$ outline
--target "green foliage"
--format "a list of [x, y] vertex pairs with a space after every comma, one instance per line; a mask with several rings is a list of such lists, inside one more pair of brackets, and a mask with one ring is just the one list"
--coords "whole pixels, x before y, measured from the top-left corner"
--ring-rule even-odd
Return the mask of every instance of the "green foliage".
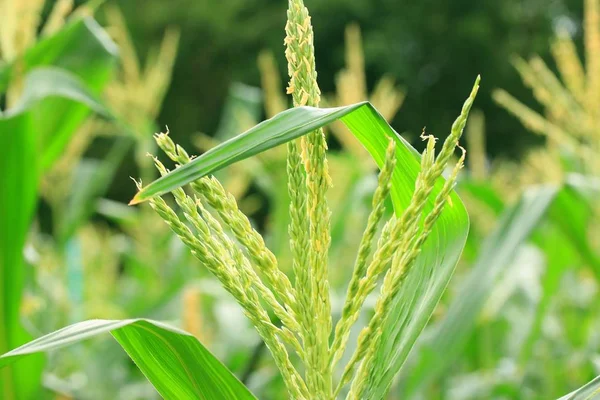
[[[596, 173], [596, 131], [600, 33], [598, 0], [586, 0], [584, 62], [577, 57], [579, 27], [561, 2], [458, 2], [411, 5], [357, 2], [310, 2], [317, 40], [314, 47], [309, 15], [301, 0], [290, 0], [285, 44], [294, 110], [287, 110], [276, 60], [265, 52], [259, 60], [263, 90], [240, 84], [229, 86], [230, 78], [256, 84], [259, 76], [248, 61], [266, 47], [280, 50], [285, 3], [231, 1], [216, 7], [212, 0], [182, 7], [150, 0], [143, 9], [123, 1], [126, 19], [112, 3], [105, 6], [107, 30], [119, 45], [120, 69], [113, 75], [116, 48], [103, 29], [87, 16], [93, 7], [82, 6], [64, 26], [74, 4], [69, 0], [57, 1], [47, 22], [41, 13], [43, 1], [26, 1], [22, 13], [0, 4], [5, 17], [0, 28], [0, 103], [0, 145], [6, 152], [0, 160], [0, 355], [36, 336], [43, 337], [0, 357], [0, 397], [13, 400], [69, 396], [78, 399], [230, 398], [279, 397], [331, 399], [429, 398], [460, 399], [499, 398], [522, 399], [591, 397], [598, 392], [597, 367], [600, 259], [596, 226], [598, 178], [574, 173]], [[516, 97], [497, 91], [494, 97], [529, 127], [548, 138], [548, 145], [519, 163], [486, 160], [486, 140], [491, 154], [508, 145], [512, 154], [527, 140], [513, 128], [518, 123], [494, 112], [487, 95], [466, 139], [471, 159], [468, 175], [459, 175], [466, 155], [453, 159], [473, 100], [473, 92], [436, 156], [434, 137], [423, 134], [422, 155], [387, 124], [403, 98], [393, 78], [408, 90], [404, 109], [393, 122], [415, 132], [425, 123], [437, 134], [455, 114], [446, 107], [464, 95], [455, 88], [480, 71], [486, 73], [486, 88], [505, 87]], [[226, 87], [230, 92], [216, 137], [190, 135], [202, 150], [213, 148], [195, 159], [166, 134], [151, 135], [157, 115], [179, 134], [214, 126]], [[150, 203], [134, 208], [102, 197], [132, 174], [148, 184], [156, 175], [155, 166], [163, 177], [143, 188], [131, 203]], [[507, 59], [510, 53], [526, 54], [533, 50], [542, 56], [513, 64], [545, 111], [530, 109]], [[551, 22], [571, 34], [561, 31], [552, 48], [563, 85], [544, 62]], [[347, 28], [346, 68], [333, 79], [343, 60], [338, 40], [350, 19], [361, 23], [363, 41], [355, 24]], [[152, 45], [169, 21], [182, 26], [182, 48], [178, 54], [179, 28], [168, 29], [159, 48]], [[170, 173], [158, 158], [145, 156], [159, 147], [176, 166]], [[337, 108], [317, 108], [320, 98], [315, 63], [324, 89], [327, 106], [350, 104]], [[122, 346], [84, 339], [109, 331]], [[163, 113], [159, 113], [175, 65], [175, 80]], [[518, 135], [518, 140], [498, 140], [500, 131]], [[263, 103], [270, 119], [260, 124]], [[177, 208], [161, 196], [171, 192]], [[373, 86], [384, 70], [392, 73]], [[328, 129], [332, 151], [325, 152]], [[464, 204], [453, 190], [457, 181]], [[35, 212], [42, 195], [42, 212]]]
[[477, 319], [480, 315], [488, 297], [503, 271], [514, 257], [517, 250], [528, 238], [531, 232], [539, 225], [541, 220], [547, 213], [558, 193], [558, 188], [551, 186], [546, 187], [532, 188], [525, 193], [520, 200], [503, 213], [495, 229], [481, 244], [478, 257], [460, 289], [463, 295], [459, 296], [450, 304], [442, 322], [432, 328], [432, 332], [420, 345], [417, 359], [406, 373], [407, 395], [412, 395], [417, 389], [446, 372], [463, 351], [469, 337], [472, 333]]
[[[29, 337], [23, 330], [20, 319], [20, 309], [25, 281], [26, 267], [23, 258], [23, 250], [37, 201], [37, 190], [41, 176], [61, 152], [72, 134], [91, 111], [108, 113], [95, 96], [107, 81], [114, 64], [114, 47], [92, 19], [76, 20], [64, 30], [32, 47], [20, 58], [3, 67], [0, 73], [0, 81], [5, 89], [12, 78], [16, 78], [17, 64], [24, 63], [28, 67], [23, 71], [18, 68], [18, 73], [26, 72], [21, 95], [12, 107], [0, 114], [0, 143], [7, 153], [0, 162], [0, 185], [2, 189], [0, 197], [0, 274], [2, 285], [0, 291], [0, 318], [3, 322], [0, 332], [0, 351], [5, 351], [27, 341]], [[0, 381], [0, 391], [6, 399], [35, 398], [39, 386], [40, 358], [5, 370]], [[75, 55], [83, 48], [89, 49], [89, 58], [79, 59]]]

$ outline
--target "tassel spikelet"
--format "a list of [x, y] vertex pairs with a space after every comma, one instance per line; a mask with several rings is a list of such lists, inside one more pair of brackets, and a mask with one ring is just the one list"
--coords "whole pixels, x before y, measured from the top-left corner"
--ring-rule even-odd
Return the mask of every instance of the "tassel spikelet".
[[473, 179], [477, 181], [481, 181], [485, 180], [487, 175], [486, 156], [485, 127], [485, 118], [483, 113], [479, 110], [475, 110], [471, 112], [469, 122], [466, 129], [466, 135], [468, 143], [469, 161], [468, 165], [470, 174]]
[[[367, 221], [367, 226], [363, 234], [359, 247], [358, 254], [353, 271], [352, 277], [347, 291], [346, 298], [343, 308], [342, 315], [335, 328], [335, 338], [332, 345], [331, 362], [332, 369], [341, 358], [347, 345], [352, 326], [358, 318], [363, 304], [370, 292], [367, 288], [373, 287], [379, 273], [374, 271], [371, 266], [371, 274], [367, 274], [367, 262], [372, 250], [372, 244], [385, 209], [385, 201], [389, 194], [391, 183], [391, 176], [396, 164], [395, 153], [395, 142], [391, 141], [386, 154], [386, 161], [379, 176], [378, 183], [372, 202], [372, 210]], [[389, 236], [389, 225], [387, 225], [382, 236], [384, 240], [381, 246], [388, 242]], [[388, 264], [381, 261], [381, 253], [378, 254], [376, 265], [383, 265]]]
[[[423, 245], [431, 232], [434, 225], [447, 203], [458, 178], [458, 174], [463, 167], [466, 153], [461, 147], [462, 155], [454, 167], [451, 175], [446, 181], [442, 190], [435, 198], [433, 210], [424, 218], [423, 227], [419, 232], [420, 218], [415, 218], [409, 223], [403, 242], [400, 246], [400, 252], [395, 254], [390, 270], [385, 276], [380, 296], [375, 307], [375, 313], [368, 325], [361, 333], [359, 337], [359, 347], [356, 354], [362, 356], [363, 360], [354, 380], [347, 399], [361, 399], [364, 390], [377, 375], [384, 373], [385, 367], [374, 362], [376, 350], [380, 347], [381, 333], [384, 319], [388, 316], [387, 311], [391, 308], [392, 304], [402, 287], [403, 282], [409, 271], [411, 265], [418, 256]], [[368, 344], [368, 347], [361, 347], [361, 343]]]
[[[324, 399], [331, 397], [331, 377], [332, 373], [329, 363], [329, 339], [332, 323], [327, 264], [327, 259], [330, 242], [330, 213], [325, 195], [330, 183], [327, 162], [325, 154], [327, 147], [323, 130], [319, 129], [301, 139], [302, 155], [306, 177], [306, 189], [298, 191], [290, 190], [294, 204], [290, 210], [298, 215], [292, 215], [292, 226], [300, 221], [300, 227], [289, 227], [294, 234], [304, 236], [308, 234], [308, 257], [302, 256], [295, 270], [307, 269], [308, 278], [303, 271], [295, 289], [305, 297], [303, 303], [311, 307], [301, 314], [302, 318], [303, 333], [309, 365], [307, 365], [307, 383], [314, 397]], [[317, 83], [313, 41], [313, 31], [308, 11], [301, 0], [289, 0], [288, 5], [288, 17], [285, 42], [290, 81], [286, 92], [292, 95], [294, 106], [319, 106], [321, 93]], [[299, 169], [298, 162], [297, 147], [292, 144], [288, 149], [288, 170], [292, 169], [290, 184], [297, 184], [302, 172], [292, 170]], [[301, 238], [292, 236], [292, 247], [294, 255], [298, 255], [298, 249], [306, 250], [306, 238]], [[295, 198], [305, 193], [304, 207], [301, 199]], [[305, 222], [301, 222], [299, 217], [308, 221], [308, 231]]]

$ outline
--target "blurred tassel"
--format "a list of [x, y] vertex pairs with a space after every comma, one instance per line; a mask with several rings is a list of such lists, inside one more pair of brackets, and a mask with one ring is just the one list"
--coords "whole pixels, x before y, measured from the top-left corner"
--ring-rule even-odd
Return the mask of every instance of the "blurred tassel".
[[487, 176], [486, 157], [485, 128], [485, 121], [483, 112], [480, 110], [473, 110], [467, 125], [466, 135], [468, 147], [468, 164], [470, 174], [474, 180], [481, 181], [485, 180]]
[[188, 286], [183, 292], [183, 329], [197, 338], [206, 345], [206, 339], [203, 334], [201, 311], [201, 294], [199, 288], [192, 286]]

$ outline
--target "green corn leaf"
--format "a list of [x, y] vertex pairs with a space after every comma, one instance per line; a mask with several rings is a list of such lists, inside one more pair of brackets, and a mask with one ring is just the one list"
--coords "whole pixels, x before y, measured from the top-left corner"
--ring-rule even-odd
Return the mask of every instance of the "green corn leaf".
[[[393, 130], [370, 103], [360, 103], [351, 106], [328, 109], [301, 107], [285, 111], [242, 134], [210, 150], [190, 163], [178, 168], [142, 189], [130, 203], [134, 204], [167, 192], [235, 162], [303, 135], [336, 120], [342, 121], [369, 152], [379, 166], [383, 163], [388, 142], [391, 137], [397, 142], [396, 151], [397, 164], [392, 177], [391, 196], [395, 212], [400, 215], [409, 204], [420, 167], [418, 153]], [[460, 198], [453, 192], [450, 202], [445, 208], [407, 278], [404, 287], [395, 302], [383, 332], [383, 345], [377, 356], [386, 360], [385, 371], [368, 390], [367, 398], [382, 398], [388, 389], [394, 376], [400, 369], [413, 346], [416, 339], [428, 321], [451, 277], [466, 240], [468, 229], [468, 216]], [[478, 85], [478, 80], [460, 118], [466, 119], [469, 108], [473, 101]], [[444, 184], [441, 178], [436, 185], [425, 212], [431, 212], [432, 200]]]
[[77, 323], [54, 332], [35, 340], [0, 357], [0, 369], [32, 354], [52, 350], [105, 333], [110, 332], [160, 394], [166, 399], [190, 400], [203, 399], [209, 400], [256, 399], [248, 389], [193, 336], [183, 331], [159, 322], [142, 319], [130, 320], [93, 320]]
[[[26, 237], [36, 201], [36, 192], [39, 176], [37, 166], [32, 160], [36, 159], [35, 132], [32, 128], [31, 120], [23, 114], [16, 118], [0, 118], [0, 148], [4, 149], [0, 160], [0, 352], [5, 352], [31, 339], [20, 324], [20, 307], [25, 278], [25, 264], [22, 255]], [[41, 358], [37, 357], [12, 368], [0, 372], [0, 398], [8, 400], [36, 398], [43, 362]]]
[[[152, 197], [166, 193], [234, 163], [295, 139], [335, 121], [341, 120], [370, 153], [378, 165], [382, 165], [385, 155], [385, 146], [390, 137], [399, 143], [398, 160], [402, 166], [414, 165], [418, 164], [418, 154], [410, 144], [395, 132], [369, 101], [343, 107], [331, 108], [297, 107], [280, 113], [272, 118], [261, 123], [243, 133], [228, 140], [209, 150], [200, 157], [160, 178], [138, 192], [130, 204], [142, 203]], [[404, 185], [395, 185], [391, 192], [398, 196], [400, 192], [411, 193], [415, 183], [407, 173], [405, 177], [396, 173], [396, 183], [404, 182]], [[476, 84], [478, 88], [479, 77]]]
[[381, 122], [382, 118], [370, 103], [365, 102], [345, 107], [323, 109], [308, 107], [299, 107], [284, 111], [276, 116], [257, 125], [251, 129], [224, 142], [206, 152], [200, 157], [160, 178], [137, 193], [130, 204], [136, 204], [147, 200], [152, 197], [166, 193], [234, 163], [250, 157], [304, 135], [332, 122], [339, 119], [361, 123], [371, 122], [377, 125], [385, 125], [390, 130], [381, 132], [379, 139], [384, 143], [387, 137], [395, 136], [407, 146], [406, 142], [392, 131], [385, 121]]

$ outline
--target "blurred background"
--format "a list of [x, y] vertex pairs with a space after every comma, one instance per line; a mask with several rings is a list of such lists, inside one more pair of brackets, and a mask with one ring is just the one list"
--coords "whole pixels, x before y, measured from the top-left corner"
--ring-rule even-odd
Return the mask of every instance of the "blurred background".
[[[417, 138], [423, 127], [440, 138], [445, 136], [475, 76], [482, 73], [484, 81], [477, 104], [486, 116], [487, 153], [490, 157], [519, 158], [529, 149], [543, 142], [493, 101], [490, 92], [501, 87], [535, 108], [530, 90], [524, 86], [510, 59], [516, 56], [527, 58], [533, 54], [550, 59], [552, 40], [558, 32], [566, 29], [583, 51], [583, 3], [579, 0], [438, 1], [432, 0], [415, 3], [392, 1], [316, 1], [309, 3], [315, 34], [315, 47], [320, 88], [327, 95], [336, 91], [336, 78], [345, 66], [345, 30], [352, 23], [361, 29], [366, 86], [370, 92], [384, 75], [391, 78], [406, 96], [401, 109], [392, 119], [392, 126], [399, 132], [408, 132]], [[166, 27], [175, 26], [181, 28], [181, 40], [173, 71], [173, 78], [157, 120], [158, 126], [168, 125], [173, 136], [185, 146], [194, 132], [213, 133], [217, 131], [232, 84], [238, 82], [257, 87], [262, 86], [257, 55], [266, 50], [273, 54], [280, 79], [287, 81], [283, 42], [287, 3], [279, 0], [241, 1], [166, 2], [149, 0], [141, 4], [134, 1], [117, 2], [123, 11], [136, 50], [142, 55], [159, 42]], [[134, 190], [128, 182], [122, 182], [130, 191], [116, 194], [121, 185], [117, 184], [114, 195], [130, 196]]]
[[[280, 399], [285, 388], [269, 355], [241, 310], [148, 206], [126, 206], [137, 190], [131, 177], [148, 184], [158, 176], [148, 152], [168, 161], [157, 151], [152, 134], [165, 130], [191, 154], [199, 154], [289, 107], [284, 43], [287, 2], [283, 0], [127, 0], [87, 1], [0, 0], [0, 166], [0, 298], [6, 309], [0, 332], [0, 354], [32, 338], [84, 319], [145, 317], [168, 321], [194, 334], [261, 399]], [[390, 399], [549, 399], [564, 396], [600, 374], [600, 231], [598, 227], [600, 160], [600, 5], [597, 0], [424, 0], [417, 2], [385, 0], [306, 0], [314, 27], [317, 71], [325, 107], [370, 100], [397, 131], [420, 151], [422, 130], [444, 139], [479, 73], [483, 81], [462, 144], [468, 149], [467, 164], [457, 189], [471, 216], [470, 237], [454, 278], [391, 392]], [[114, 341], [93, 340], [18, 365], [27, 373], [25, 399], [153, 399], [159, 396]], [[341, 124], [327, 128], [334, 188], [329, 193], [333, 215], [330, 272], [336, 320], [377, 183], [375, 164]], [[216, 173], [263, 236], [286, 273], [290, 268], [285, 152], [282, 146]], [[79, 104], [44, 97], [54, 84], [82, 85], [90, 98]], [[360, 324], [366, 321], [376, 298], [370, 298]]]

